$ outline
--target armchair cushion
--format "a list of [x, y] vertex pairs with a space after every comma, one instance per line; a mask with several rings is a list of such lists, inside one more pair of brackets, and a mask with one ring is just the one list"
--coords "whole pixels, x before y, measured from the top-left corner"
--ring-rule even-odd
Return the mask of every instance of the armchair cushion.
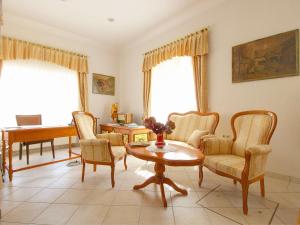
[[203, 136], [208, 134], [210, 132], [205, 130], [200, 130], [196, 129], [198, 130], [194, 130], [193, 133], [192, 133], [187, 141], [187, 143], [191, 145], [196, 148], [199, 148], [200, 146], [201, 139]]
[[245, 163], [245, 159], [242, 157], [234, 155], [228, 154], [219, 154], [217, 155], [209, 155], [205, 156], [204, 165], [209, 168], [213, 170], [217, 170], [223, 172], [223, 173], [231, 175], [238, 178], [241, 178], [243, 169], [244, 169]]
[[112, 153], [114, 156], [114, 160], [117, 161], [121, 160], [126, 154], [126, 150], [124, 146], [111, 146]]
[[204, 154], [206, 155], [223, 154], [231, 154], [231, 150], [233, 142], [232, 139], [226, 138], [220, 138], [215, 136], [209, 135], [210, 136], [205, 136], [202, 141], [203, 145]]
[[104, 134], [97, 134], [96, 137], [98, 139], [105, 139], [109, 141], [112, 146], [120, 146], [124, 145], [123, 141], [123, 137], [122, 134], [118, 133], [106, 133]]

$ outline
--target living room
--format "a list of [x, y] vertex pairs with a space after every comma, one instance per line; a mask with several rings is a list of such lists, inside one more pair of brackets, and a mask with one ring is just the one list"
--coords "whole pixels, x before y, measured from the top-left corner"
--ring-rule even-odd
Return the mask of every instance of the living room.
[[[81, 185], [81, 165], [66, 168], [67, 161], [57, 169], [57, 173], [64, 171], [64, 177], [56, 177], [52, 174], [45, 183], [34, 180], [29, 181], [39, 172], [47, 174], [56, 164], [15, 173], [11, 184], [6, 174], [1, 194], [2, 224], [201, 224], [296, 224], [299, 219], [300, 197], [299, 193], [300, 187], [299, 141], [298, 134], [300, 130], [298, 116], [300, 109], [297, 105], [300, 95], [298, 86], [300, 82], [298, 69], [296, 76], [286, 76], [274, 79], [260, 79], [244, 82], [233, 82], [233, 48], [240, 45], [287, 32], [298, 30], [300, 26], [300, 2], [296, 0], [201, 0], [153, 2], [131, 0], [127, 2], [90, 1], [84, 2], [69, 0], [46, 1], [2, 0], [3, 18], [0, 34], [11, 38], [87, 56], [87, 71], [86, 99], [87, 111], [93, 114], [99, 124], [112, 123], [111, 107], [114, 103], [118, 103], [119, 112], [133, 113], [133, 122], [142, 125], [145, 114], [145, 89], [143, 65], [145, 54], [203, 30], [207, 31], [208, 39], [208, 48], [206, 56], [206, 85], [203, 90], [206, 95], [207, 107], [205, 112], [218, 112], [219, 119], [215, 134], [221, 137], [233, 137], [231, 118], [238, 112], [249, 110], [267, 110], [277, 114], [277, 125], [270, 143], [272, 150], [268, 157], [265, 172], [265, 198], [260, 196], [259, 181], [250, 186], [248, 201], [248, 215], [242, 208], [242, 191], [239, 182], [236, 187], [231, 181], [205, 169], [202, 189], [198, 189], [198, 167], [189, 168], [171, 167], [167, 172], [180, 186], [188, 189], [188, 195], [184, 196], [172, 191], [166, 191], [167, 207], [162, 207], [160, 190], [151, 186], [139, 191], [132, 191], [132, 187], [148, 178], [147, 173], [153, 172], [153, 165], [131, 155], [127, 157], [127, 171], [123, 169], [123, 164], [116, 166], [115, 187], [110, 186], [110, 169], [99, 165], [97, 172], [93, 174], [91, 167], [87, 167], [85, 184]], [[94, 73], [115, 77], [115, 95], [95, 94], [92, 89]], [[109, 203], [87, 204], [84, 200], [99, 186], [103, 187], [101, 180], [103, 175], [106, 180]], [[101, 212], [94, 221], [77, 219], [89, 210], [79, 208], [92, 206], [98, 207]], [[14, 91], [10, 91], [1, 104], [8, 108], [21, 103], [13, 101]], [[124, 203], [112, 200], [112, 196], [119, 194], [124, 191], [122, 198], [127, 195], [132, 199]], [[50, 200], [34, 201], [34, 195], [47, 195], [51, 185], [56, 192], [49, 192]], [[26, 206], [33, 209], [44, 208], [30, 217], [31, 211], [25, 212], [26, 216], [21, 215]], [[66, 146], [68, 138], [55, 139], [56, 149], [58, 145]], [[296, 38], [296, 66], [299, 66], [298, 32]], [[20, 191], [14, 199], [12, 194], [19, 189], [31, 196], [27, 200]], [[2, 80], [6, 77], [6, 62], [3, 58]], [[73, 138], [74, 150], [80, 151], [76, 138]], [[166, 115], [175, 112], [183, 113], [190, 110], [183, 110], [179, 108], [175, 111], [171, 110]], [[60, 215], [64, 204], [68, 206], [65, 215]], [[132, 178], [127, 174], [134, 171], [140, 176]], [[128, 213], [112, 214], [114, 208]], [[19, 164], [17, 151], [12, 160]], [[89, 209], [90, 219], [97, 208]], [[133, 220], [121, 216], [124, 214], [132, 215]], [[163, 88], [158, 94], [158, 98], [166, 92]], [[69, 196], [63, 196], [71, 190], [75, 193]], [[4, 123], [7, 119], [1, 115], [0, 122]], [[41, 159], [31, 155], [32, 161]], [[47, 145], [44, 152], [51, 152]], [[171, 99], [173, 93], [166, 93]], [[18, 145], [14, 145], [14, 150], [18, 150]], [[57, 212], [57, 220], [52, 219]], [[54, 185], [58, 178], [63, 179]], [[159, 219], [151, 221], [156, 215]], [[40, 205], [30, 206], [33, 202]], [[72, 119], [71, 110], [68, 119]], [[126, 177], [130, 181], [125, 185]], [[117, 193], [110, 193], [113, 188]], [[16, 118], [13, 113], [11, 121]], [[44, 100], [37, 98], [40, 103]], [[185, 176], [191, 177], [186, 181]]]

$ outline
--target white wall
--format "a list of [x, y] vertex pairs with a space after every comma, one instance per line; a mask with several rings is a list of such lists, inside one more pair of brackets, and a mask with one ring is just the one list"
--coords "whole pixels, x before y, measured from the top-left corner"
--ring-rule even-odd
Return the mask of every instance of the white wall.
[[137, 122], [143, 114], [142, 103], [143, 76], [141, 70], [143, 59], [142, 54], [187, 34], [208, 26], [210, 34], [210, 46], [208, 71], [209, 105], [211, 111], [220, 112], [221, 120], [216, 133], [223, 134], [230, 134], [231, 130], [229, 124], [231, 115], [236, 112], [249, 109], [267, 109], [276, 112], [278, 116], [278, 125], [272, 140], [273, 151], [270, 156], [267, 170], [282, 174], [300, 178], [300, 137], [300, 76], [232, 84], [231, 79], [231, 54], [232, 46], [279, 33], [300, 28], [300, 0], [227, 0], [205, 12], [201, 11], [200, 5], [183, 14], [186, 21], [181, 21], [174, 17], [179, 22], [176, 24], [168, 22], [147, 34], [142, 38], [123, 49], [120, 59], [120, 99], [121, 105], [125, 111], [134, 113]]
[[[20, 17], [13, 14], [8, 14], [4, 12], [4, 25], [2, 29], [2, 35], [8, 36], [23, 40], [25, 40], [53, 47], [80, 53], [88, 56], [88, 65], [89, 69], [88, 80], [88, 87], [89, 109], [95, 116], [100, 117], [100, 121], [101, 123], [110, 121], [110, 112], [111, 104], [118, 101], [119, 94], [118, 89], [119, 80], [118, 75], [118, 55], [114, 49], [109, 46], [105, 46], [100, 43], [95, 43], [94, 41], [57, 29], [53, 27]], [[97, 94], [93, 94], [91, 89], [92, 83], [92, 73], [97, 73], [116, 76], [116, 96], [110, 96]], [[66, 141], [56, 140], [55, 144], [62, 144]], [[55, 92], [55, 86], [53, 90]]]
[[2, 30], [2, 34], [8, 36], [41, 44], [84, 54], [88, 56], [88, 68], [89, 66], [88, 82], [89, 110], [96, 116], [100, 116], [102, 122], [110, 120], [110, 107], [112, 103], [118, 101], [118, 91], [116, 91], [116, 96], [109, 96], [97, 94], [92, 94], [91, 86], [92, 82], [92, 73], [97, 73], [116, 76], [118, 85], [118, 56], [115, 50], [110, 46], [107, 47], [100, 43], [81, 37], [77, 35], [60, 30], [53, 27], [30, 20], [11, 14], [4, 13], [4, 18], [5, 22]]

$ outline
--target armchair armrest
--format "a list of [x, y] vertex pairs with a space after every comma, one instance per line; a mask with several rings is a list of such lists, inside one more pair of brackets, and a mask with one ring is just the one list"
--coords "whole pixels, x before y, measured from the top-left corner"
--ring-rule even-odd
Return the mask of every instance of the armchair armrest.
[[79, 142], [81, 150], [82, 158], [85, 160], [101, 162], [111, 162], [114, 158], [114, 157], [111, 150], [109, 141], [105, 139], [82, 139], [84, 140], [79, 140]]
[[204, 152], [205, 155], [224, 154], [230, 154], [231, 152], [233, 142], [231, 138], [223, 138], [217, 137], [213, 135], [207, 135], [203, 137], [202, 138], [202, 148]]
[[268, 154], [271, 152], [271, 146], [269, 145], [254, 145], [249, 147], [248, 147], [245, 152], [245, 166], [244, 170], [247, 171], [247, 166], [249, 169], [249, 179], [253, 179], [259, 176], [264, 174], [266, 166]]
[[124, 144], [123, 139], [123, 135], [119, 133], [107, 133], [103, 134], [97, 134], [96, 137], [97, 139], [102, 140], [108, 140], [112, 146], [123, 146]]
[[269, 154], [272, 150], [270, 145], [254, 145], [249, 147], [245, 150], [247, 151], [252, 155], [250, 156], [260, 155]]

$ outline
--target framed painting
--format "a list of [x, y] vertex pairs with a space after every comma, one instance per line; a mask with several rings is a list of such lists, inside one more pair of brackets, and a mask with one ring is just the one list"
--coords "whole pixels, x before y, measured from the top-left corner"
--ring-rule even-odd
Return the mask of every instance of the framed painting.
[[267, 79], [299, 75], [299, 29], [282, 33], [257, 40], [236, 46], [232, 47], [232, 82], [234, 83], [257, 80]]
[[93, 73], [92, 88], [92, 92], [95, 94], [114, 95], [115, 95], [115, 77], [111, 76], [104, 75], [100, 74]]

